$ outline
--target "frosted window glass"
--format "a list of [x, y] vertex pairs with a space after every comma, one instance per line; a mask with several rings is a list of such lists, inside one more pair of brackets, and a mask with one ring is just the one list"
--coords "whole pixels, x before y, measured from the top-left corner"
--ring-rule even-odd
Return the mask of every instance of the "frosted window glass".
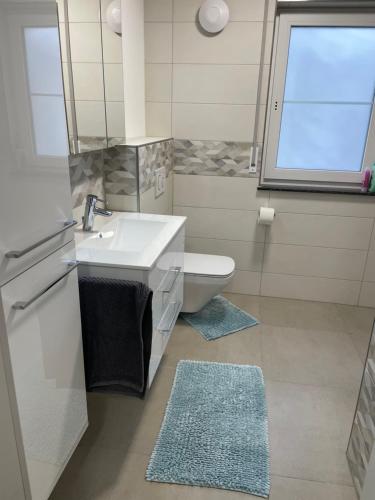
[[56, 27], [33, 27], [24, 29], [28, 76], [29, 82], [29, 89], [32, 94], [52, 94], [63, 95], [63, 88], [62, 84], [60, 50], [58, 28]]
[[65, 105], [63, 96], [32, 96], [31, 99], [33, 120], [34, 132], [34, 138], [37, 155], [56, 156], [65, 156], [69, 155], [66, 128]]
[[329, 170], [336, 171], [361, 171], [362, 162], [371, 112], [371, 105], [314, 104], [284, 103], [277, 164], [278, 168]]
[[322, 101], [369, 102], [373, 100], [375, 88], [375, 28], [317, 27], [293, 27], [291, 33], [285, 93], [285, 100]]
[[375, 28], [359, 27], [292, 27], [291, 31], [277, 162], [277, 168], [306, 169], [359, 172], [362, 166], [375, 90]]

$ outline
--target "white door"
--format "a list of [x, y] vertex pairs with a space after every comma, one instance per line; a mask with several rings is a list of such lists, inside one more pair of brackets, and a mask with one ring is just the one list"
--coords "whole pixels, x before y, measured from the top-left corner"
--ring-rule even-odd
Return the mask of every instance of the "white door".
[[0, 329], [6, 332], [0, 339], [4, 353], [8, 353], [8, 384], [13, 389], [14, 422], [20, 422], [19, 438], [25, 454], [24, 469], [25, 483], [30, 485], [32, 500], [43, 500], [47, 499], [87, 426], [87, 411], [84, 375], [77, 272], [74, 267], [75, 251], [73, 242], [65, 246], [1, 288], [1, 298], [3, 307], [5, 327]]
[[73, 238], [73, 234], [70, 223], [72, 218], [68, 160], [68, 143], [56, 6], [56, 2], [37, 2], [13, 0], [0, 0], [0, 286]]

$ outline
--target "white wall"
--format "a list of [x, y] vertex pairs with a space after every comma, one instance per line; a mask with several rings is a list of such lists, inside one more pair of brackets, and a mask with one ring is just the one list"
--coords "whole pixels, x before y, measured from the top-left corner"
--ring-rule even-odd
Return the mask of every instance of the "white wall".
[[[223, 32], [213, 37], [203, 35], [198, 29], [195, 23], [196, 15], [202, 0], [145, 0], [146, 111], [146, 126], [148, 135], [167, 136], [184, 139], [252, 141], [256, 104], [263, 22], [264, 0], [228, 0], [230, 11], [230, 22]], [[267, 47], [267, 61], [270, 57], [270, 43]], [[263, 93], [263, 113], [265, 110], [265, 93]]]
[[[353, 304], [375, 307], [375, 204], [373, 198], [350, 195], [340, 195], [272, 192], [257, 191], [258, 179], [232, 177], [179, 175], [174, 174], [174, 214], [188, 216], [187, 229], [187, 251], [229, 255], [236, 261], [236, 275], [230, 289], [235, 292]], [[277, 215], [271, 228], [259, 227], [256, 222], [259, 205], [268, 205], [275, 208]]]

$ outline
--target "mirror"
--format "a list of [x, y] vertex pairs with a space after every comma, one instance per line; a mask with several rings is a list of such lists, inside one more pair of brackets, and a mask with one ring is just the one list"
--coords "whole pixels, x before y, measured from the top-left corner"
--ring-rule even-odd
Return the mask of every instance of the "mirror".
[[122, 36], [115, 32], [106, 21], [106, 12], [112, 0], [58, 0], [59, 22], [65, 97], [69, 136], [70, 152], [74, 154], [106, 148], [124, 142], [125, 137], [124, 95], [122, 53]]

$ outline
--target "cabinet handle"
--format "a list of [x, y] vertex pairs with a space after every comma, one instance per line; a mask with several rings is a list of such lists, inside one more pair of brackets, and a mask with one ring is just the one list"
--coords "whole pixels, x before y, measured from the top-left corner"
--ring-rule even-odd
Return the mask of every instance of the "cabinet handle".
[[15, 258], [17, 259], [25, 255], [38, 247], [71, 228], [76, 225], [77, 225], [77, 221], [73, 220], [74, 221], [65, 222], [63, 228], [48, 236], [28, 247], [22, 250], [12, 250], [6, 253], [5, 252], [5, 257], [10, 258]]
[[174, 277], [171, 283], [168, 288], [162, 289], [161, 290], [162, 293], [170, 293], [173, 289], [180, 274], [181, 274], [182, 268], [183, 267], [174, 267], [169, 270], [172, 271], [174, 273]]
[[[171, 319], [166, 326], [160, 327], [159, 323], [158, 331], [163, 334], [168, 334], [171, 329], [174, 323], [177, 319], [178, 315], [180, 311], [180, 307], [183, 305], [179, 302], [174, 302], [169, 305], [174, 307], [175, 311]], [[160, 323], [163, 323], [163, 317]], [[168, 310], [167, 308], [166, 312], [167, 314]]]
[[52, 288], [78, 267], [79, 263], [75, 262], [68, 264], [68, 268], [66, 272], [65, 272], [58, 278], [44, 288], [27, 301], [20, 301], [13, 304], [12, 308], [16, 310], [24, 310], [28, 308], [28, 307]]

